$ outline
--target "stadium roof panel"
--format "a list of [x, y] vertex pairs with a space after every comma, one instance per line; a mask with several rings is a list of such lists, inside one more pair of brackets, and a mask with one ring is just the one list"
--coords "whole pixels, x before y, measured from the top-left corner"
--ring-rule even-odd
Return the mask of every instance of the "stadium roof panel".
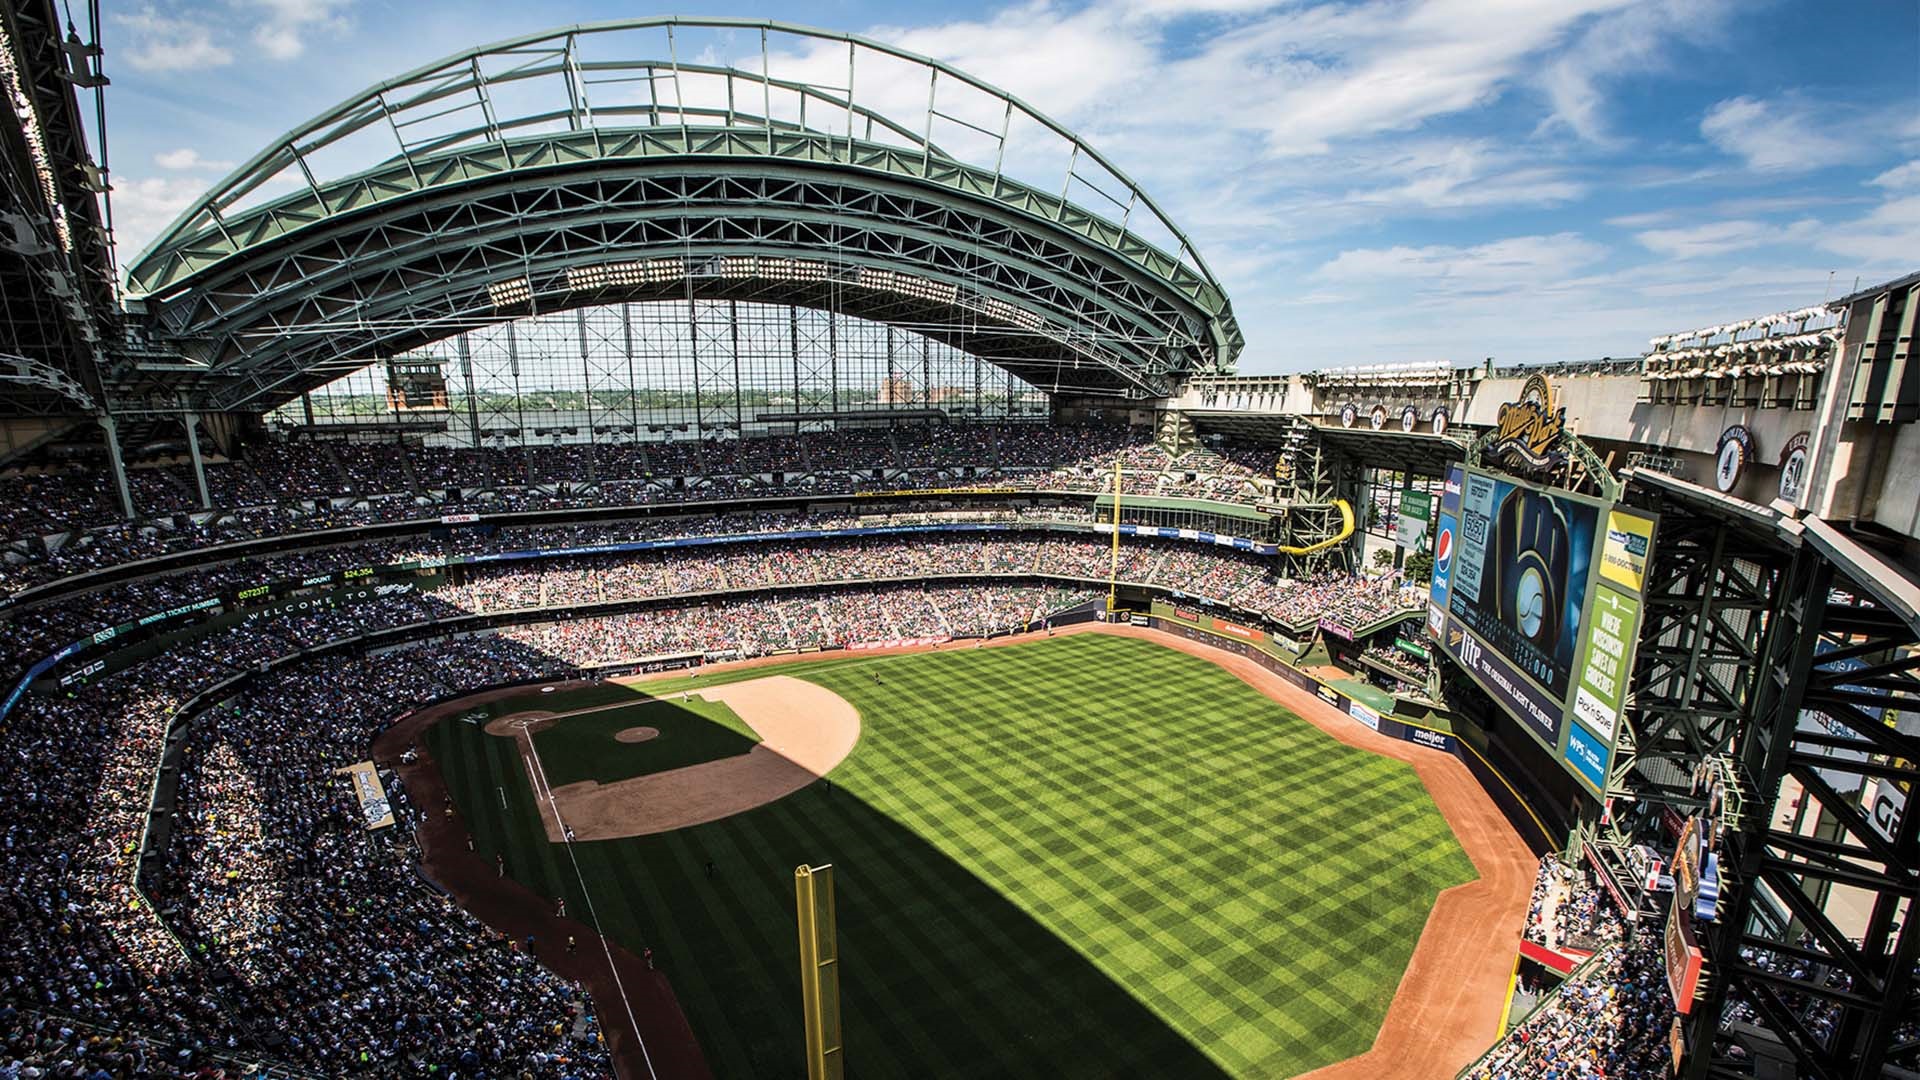
[[[505, 294], [532, 311], [659, 296], [737, 299], [738, 275], [703, 273], [715, 260], [814, 261], [826, 269], [801, 283], [781, 273], [760, 280], [756, 292], [885, 320], [891, 303], [840, 305], [846, 293], [897, 276], [896, 291], [959, 347], [1022, 364], [1021, 377], [1045, 386], [1045, 369], [1078, 368], [1072, 381], [1138, 397], [1166, 393], [1186, 373], [1229, 370], [1243, 342], [1224, 291], [1184, 233], [1136, 183], [1076, 134], [1012, 96], [940, 62], [857, 36], [760, 20], [661, 18], [564, 27], [468, 50], [369, 88], [278, 138], [189, 207], [128, 269], [128, 289], [164, 335], [210, 366], [219, 407], [255, 408], [299, 391], [313, 365], [376, 359], [512, 314], [495, 302]], [[603, 282], [591, 292], [574, 286], [591, 267], [678, 258], [686, 269], [668, 281]]]

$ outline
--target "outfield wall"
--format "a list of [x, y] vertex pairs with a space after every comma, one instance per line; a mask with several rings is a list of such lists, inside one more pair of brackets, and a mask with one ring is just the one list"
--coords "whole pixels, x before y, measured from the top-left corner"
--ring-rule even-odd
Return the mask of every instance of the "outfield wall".
[[1292, 656], [1261, 631], [1215, 616], [1180, 609], [1157, 601], [1150, 622], [1155, 628], [1250, 659], [1378, 733], [1455, 756], [1463, 762], [1533, 852], [1541, 853], [1561, 847], [1557, 835], [1527, 798], [1488, 757], [1485, 748], [1472, 745], [1485, 737], [1468, 726], [1448, 733], [1400, 717], [1383, 714], [1343, 694], [1292, 663]]

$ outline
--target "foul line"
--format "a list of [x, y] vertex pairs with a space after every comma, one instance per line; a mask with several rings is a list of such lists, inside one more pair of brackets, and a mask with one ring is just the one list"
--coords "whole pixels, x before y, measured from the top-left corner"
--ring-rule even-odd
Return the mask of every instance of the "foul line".
[[525, 738], [529, 760], [533, 766], [537, 798], [543, 793], [552, 811], [586, 902], [596, 935], [600, 941], [635, 1037], [640, 1047], [649, 1077], [659, 1080], [640, 1030], [616, 963], [611, 955], [610, 946], [599, 921], [596, 908], [573, 849], [573, 843], [547, 780], [532, 737], [523, 727], [520, 732]]

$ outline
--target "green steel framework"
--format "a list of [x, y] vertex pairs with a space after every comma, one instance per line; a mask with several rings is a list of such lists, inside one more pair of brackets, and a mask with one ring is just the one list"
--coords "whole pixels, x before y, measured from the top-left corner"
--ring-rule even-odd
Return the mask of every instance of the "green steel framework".
[[631, 300], [730, 300], [803, 305], [898, 324], [991, 361], [1040, 389], [1156, 397], [1187, 373], [1228, 371], [1243, 342], [1225, 293], [1185, 236], [1139, 187], [1078, 136], [1011, 96], [939, 62], [855, 36], [766, 21], [657, 18], [561, 28], [463, 52], [371, 88], [277, 139], [180, 216], [127, 270], [129, 301], [154, 340], [178, 350], [184, 361], [124, 364], [117, 381], [128, 403], [188, 395], [200, 408], [262, 411], [370, 361], [521, 315]]

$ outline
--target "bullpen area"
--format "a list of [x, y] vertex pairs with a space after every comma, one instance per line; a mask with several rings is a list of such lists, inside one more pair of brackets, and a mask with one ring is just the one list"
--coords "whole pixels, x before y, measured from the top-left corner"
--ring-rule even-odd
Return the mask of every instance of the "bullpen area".
[[[1143, 639], [1079, 633], [1004, 647], [825, 660], [496, 698], [436, 723], [424, 737], [482, 860], [586, 922], [590, 911], [609, 935], [664, 970], [717, 1077], [793, 1077], [803, 1065], [792, 871], [801, 862], [836, 865], [848, 1072], [859, 1077], [1130, 1075], [1292, 1077], [1370, 1049], [1439, 893], [1476, 875], [1411, 765], [1343, 745], [1212, 662]], [[700, 813], [684, 812], [690, 777], [706, 792]]]

